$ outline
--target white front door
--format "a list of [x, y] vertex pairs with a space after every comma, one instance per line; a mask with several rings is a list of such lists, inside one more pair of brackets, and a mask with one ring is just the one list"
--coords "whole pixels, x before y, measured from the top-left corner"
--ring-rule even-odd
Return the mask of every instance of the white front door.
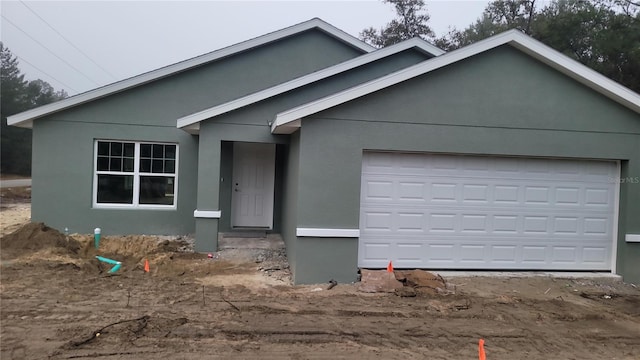
[[273, 222], [274, 188], [275, 178], [275, 144], [247, 143], [234, 142], [233, 163], [232, 206], [232, 228], [260, 228], [271, 229]]

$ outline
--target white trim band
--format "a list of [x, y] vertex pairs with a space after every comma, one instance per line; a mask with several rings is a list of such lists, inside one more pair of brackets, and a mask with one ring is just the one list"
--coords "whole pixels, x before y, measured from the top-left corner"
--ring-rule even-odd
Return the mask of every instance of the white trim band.
[[626, 234], [625, 239], [626, 242], [631, 242], [640, 243], [640, 234]]
[[296, 236], [301, 237], [332, 237], [353, 238], [357, 238], [361, 235], [359, 229], [337, 229], [315, 228], [296, 228]]
[[194, 218], [216, 218], [216, 219], [221, 217], [221, 211], [217, 210], [194, 210]]

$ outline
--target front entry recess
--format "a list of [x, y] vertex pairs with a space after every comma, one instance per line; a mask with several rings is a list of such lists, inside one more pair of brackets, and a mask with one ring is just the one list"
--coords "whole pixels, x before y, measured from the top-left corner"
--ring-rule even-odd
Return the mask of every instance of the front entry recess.
[[252, 228], [271, 229], [273, 224], [274, 187], [275, 179], [275, 144], [246, 143], [234, 142], [233, 163], [232, 206], [232, 228]]

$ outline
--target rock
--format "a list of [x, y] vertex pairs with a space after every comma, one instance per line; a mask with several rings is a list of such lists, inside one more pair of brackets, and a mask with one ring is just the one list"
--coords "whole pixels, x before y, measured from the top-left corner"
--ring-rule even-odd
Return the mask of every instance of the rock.
[[387, 270], [373, 270], [361, 269], [361, 280], [358, 286], [358, 291], [370, 293], [382, 292], [387, 293], [393, 293], [397, 290], [403, 288], [403, 283], [397, 280], [393, 272], [387, 272]]

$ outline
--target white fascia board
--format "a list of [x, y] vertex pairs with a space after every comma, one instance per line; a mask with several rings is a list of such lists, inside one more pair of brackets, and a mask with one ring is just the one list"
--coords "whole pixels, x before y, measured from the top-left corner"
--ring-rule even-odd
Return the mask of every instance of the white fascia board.
[[300, 128], [301, 128], [301, 119], [297, 119], [274, 129], [272, 125], [272, 134], [291, 134], [295, 132]]
[[200, 123], [196, 123], [182, 128], [182, 130], [183, 130], [190, 134], [195, 135], [199, 135], [200, 127]]
[[410, 41], [415, 41], [416, 45], [415, 46], [428, 53], [429, 54], [433, 55], [434, 57], [442, 55], [446, 53], [446, 51], [441, 49], [427, 41], [418, 37], [414, 37], [414, 38], [407, 40], [403, 41], [405, 42]]
[[629, 242], [640, 243], [640, 234], [626, 234], [625, 238], [625, 242]]
[[277, 114], [271, 128], [273, 134], [278, 128], [288, 123], [333, 107], [371, 93], [416, 77], [503, 45], [508, 44], [522, 51], [573, 78], [629, 108], [640, 113], [640, 95], [572, 59], [529, 37], [516, 30], [511, 30], [462, 48], [428, 60], [413, 66], [326, 97]]
[[147, 83], [226, 57], [311, 29], [317, 28], [364, 52], [372, 52], [375, 48], [317, 18], [255, 38], [193, 58], [114, 83], [70, 97], [66, 99], [7, 117], [7, 124], [23, 127], [31, 127], [34, 119], [73, 107]]
[[361, 235], [359, 229], [340, 229], [318, 228], [296, 228], [296, 236], [301, 237], [321, 237], [344, 238], [357, 238]]
[[[314, 18], [306, 22], [294, 26], [297, 26], [308, 23], [312, 26], [307, 27], [310, 28], [317, 27], [320, 29], [352, 46], [356, 48], [365, 52], [370, 52], [376, 50], [376, 48], [357, 38], [335, 27], [324, 21], [319, 18]], [[304, 30], [299, 30], [294, 32], [299, 32]]]
[[217, 210], [194, 210], [194, 218], [215, 218], [217, 219], [221, 217], [221, 211]]
[[193, 124], [243, 107], [309, 84], [355, 68], [401, 52], [413, 48], [417, 48], [434, 56], [442, 55], [444, 51], [419, 38], [415, 38], [384, 48], [375, 51], [324, 69], [249, 95], [181, 118], [177, 119], [177, 128], [183, 128]]

